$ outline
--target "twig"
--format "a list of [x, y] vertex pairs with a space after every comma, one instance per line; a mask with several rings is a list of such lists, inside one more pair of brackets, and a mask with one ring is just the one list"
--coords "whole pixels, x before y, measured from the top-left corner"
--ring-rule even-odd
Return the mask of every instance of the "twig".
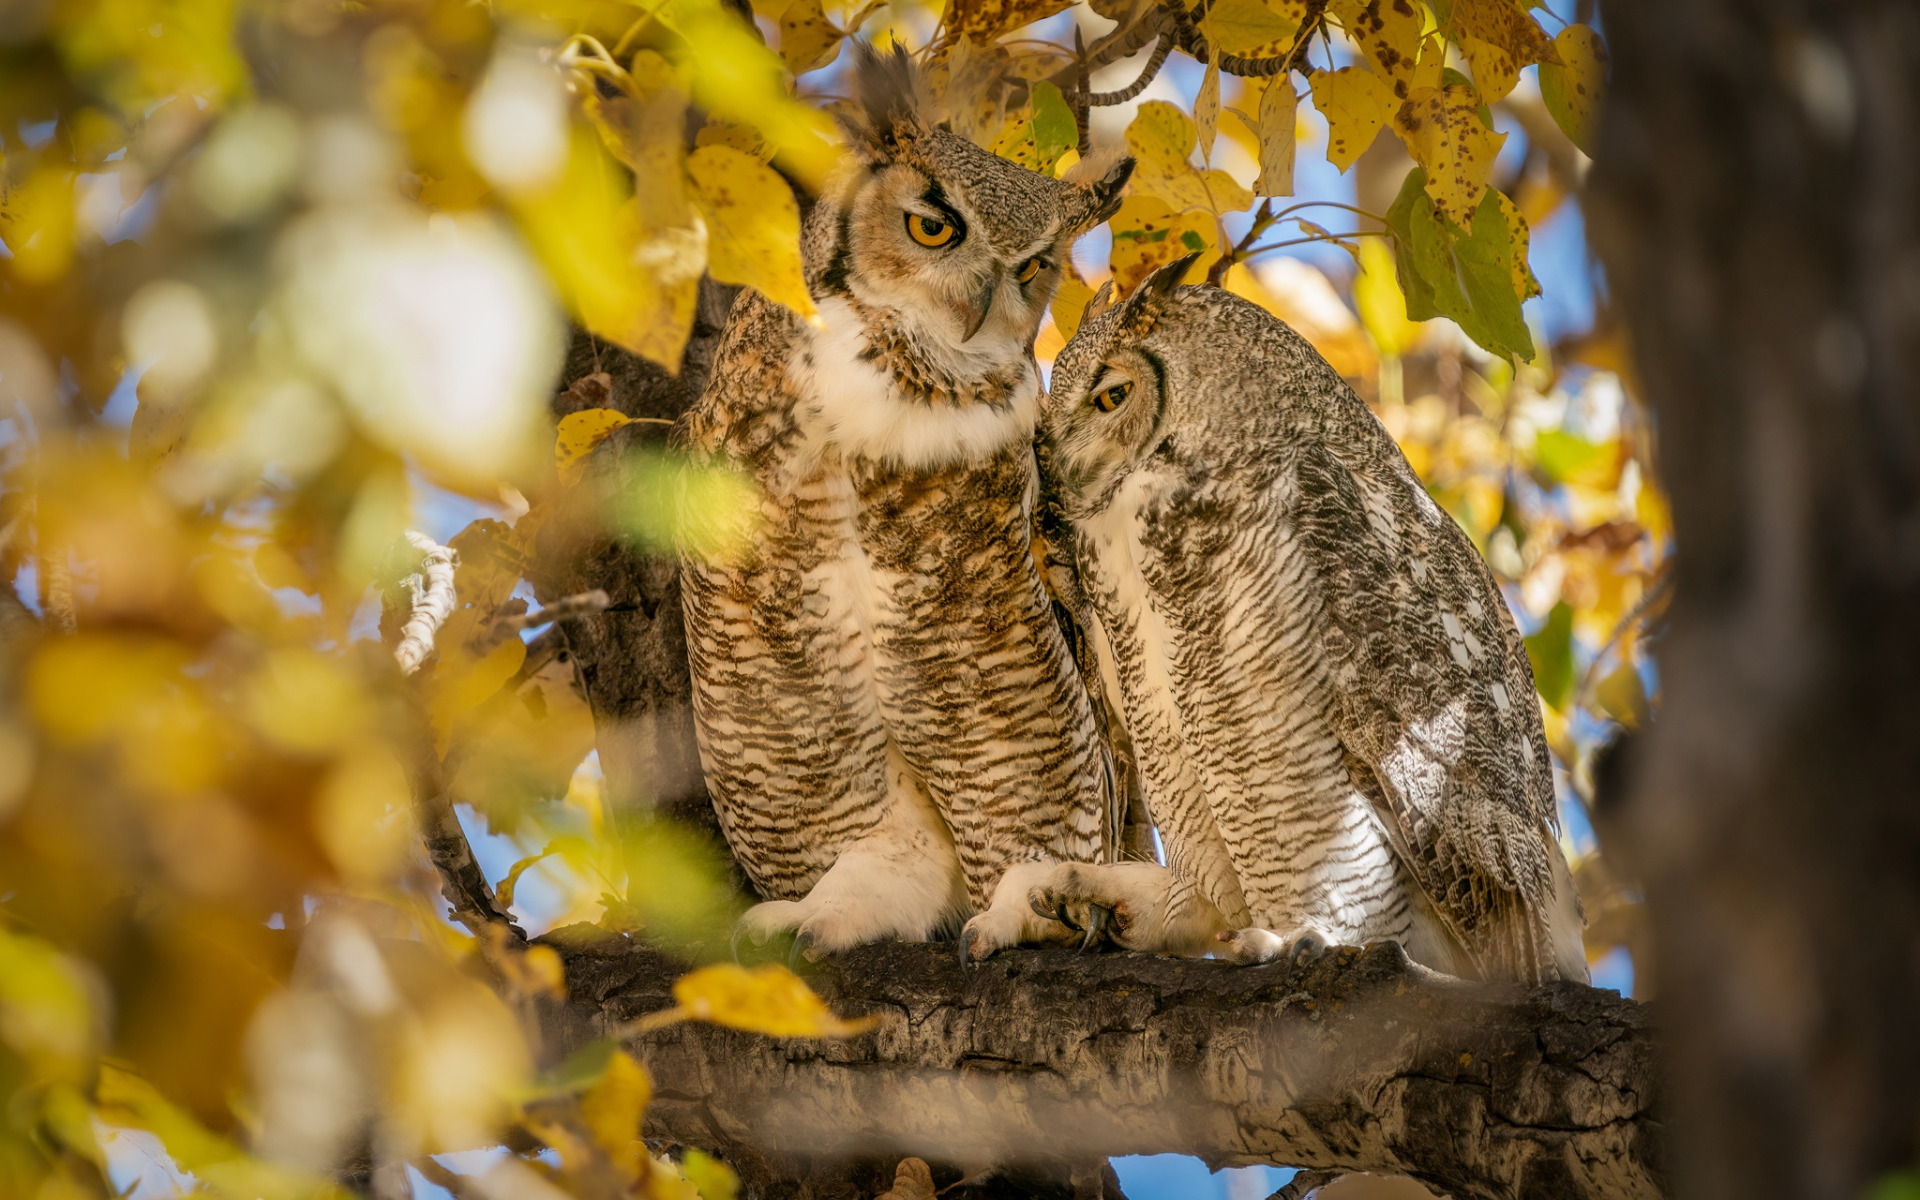
[[603, 590], [595, 589], [584, 593], [563, 597], [544, 608], [533, 612], [497, 616], [490, 622], [482, 641], [483, 648], [489, 649], [511, 634], [521, 631], [604, 611], [610, 605], [610, 599]]
[[1254, 214], [1252, 222], [1244, 236], [1214, 263], [1208, 274], [1208, 283], [1218, 286], [1231, 266], [1244, 259], [1256, 238], [1282, 218], [1273, 212], [1271, 198], [1265, 198]]
[[420, 574], [423, 582], [413, 597], [413, 608], [393, 653], [403, 675], [413, 675], [433, 650], [436, 634], [455, 607], [454, 576], [458, 560], [456, 551], [439, 544], [425, 534], [409, 530], [404, 535], [409, 547], [421, 553]]
[[39, 587], [41, 607], [46, 620], [56, 632], [69, 635], [77, 632], [77, 619], [68, 551], [64, 544], [48, 547], [43, 539], [39, 567]]
[[411, 779], [416, 817], [427, 854], [441, 878], [442, 894], [452, 908], [452, 916], [479, 940], [483, 955], [492, 963], [497, 938], [514, 950], [525, 948], [528, 937], [499, 903], [493, 889], [473, 855], [447, 789], [444, 770], [435, 749], [422, 710]]
[[1136, 97], [1149, 86], [1162, 68], [1173, 47], [1173, 40], [1160, 35], [1157, 40], [1154, 51], [1138, 77], [1128, 86], [1114, 91], [1088, 94], [1086, 103], [1090, 106], [1110, 106], [1125, 103]]

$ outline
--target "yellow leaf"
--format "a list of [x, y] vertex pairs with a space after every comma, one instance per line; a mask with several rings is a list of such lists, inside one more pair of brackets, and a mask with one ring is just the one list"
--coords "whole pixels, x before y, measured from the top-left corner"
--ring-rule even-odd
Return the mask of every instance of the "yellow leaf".
[[783, 966], [770, 963], [750, 970], [731, 963], [700, 968], [677, 979], [672, 991], [681, 1012], [689, 1018], [745, 1030], [786, 1037], [850, 1036], [871, 1028], [877, 1022], [873, 1017], [848, 1022], [835, 1017], [823, 1001], [797, 976]]
[[[1263, 54], [1278, 43], [1284, 42], [1290, 45], [1299, 23], [1297, 16], [1292, 19], [1259, 0], [1216, 0], [1207, 11], [1203, 27], [1209, 41], [1224, 53], [1235, 55]], [[1279, 46], [1273, 53], [1284, 53], [1287, 46]]]
[[1381, 126], [1391, 119], [1397, 106], [1390, 88], [1375, 73], [1356, 67], [1345, 67], [1337, 70], [1316, 72], [1311, 80], [1314, 103], [1329, 124], [1327, 160], [1344, 173], [1371, 144]]
[[695, 1186], [702, 1200], [736, 1200], [739, 1190], [739, 1178], [730, 1166], [690, 1146], [685, 1153], [681, 1167], [686, 1179]]
[[1489, 130], [1479, 117], [1479, 101], [1472, 87], [1463, 82], [1415, 92], [1397, 111], [1393, 124], [1413, 157], [1426, 171], [1425, 189], [1437, 210], [1459, 227], [1469, 227], [1490, 177], [1496, 156], [1507, 135]]
[[437, 749], [443, 756], [449, 744], [453, 725], [497, 694], [519, 669], [525, 658], [525, 645], [519, 637], [509, 636], [478, 658], [465, 651], [454, 624], [464, 612], [449, 620], [442, 633], [443, 658], [435, 676], [429, 714], [435, 732]]
[[817, 315], [803, 276], [799, 242], [799, 211], [789, 186], [772, 168], [729, 146], [712, 145], [699, 148], [687, 159], [687, 171], [709, 228], [709, 271], [718, 281], [746, 285], [808, 319]]
[[1196, 131], [1193, 122], [1176, 106], [1168, 102], [1155, 100], [1143, 103], [1125, 133], [1126, 140], [1135, 157], [1139, 168], [1165, 175], [1192, 169], [1189, 159], [1196, 142]]
[[554, 852], [554, 847], [550, 846], [535, 854], [524, 857], [512, 864], [508, 872], [495, 886], [496, 898], [500, 907], [504, 909], [510, 909], [514, 903], [518, 881], [525, 871], [537, 864]]
[[1531, 270], [1528, 258], [1530, 241], [1528, 225], [1518, 208], [1506, 195], [1495, 190], [1497, 201], [1510, 233], [1511, 253], [1510, 266], [1516, 293], [1522, 301], [1542, 293], [1541, 285]]
[[[705, 264], [705, 248], [697, 229], [646, 227], [640, 207], [627, 196], [632, 174], [611, 159], [592, 133], [577, 129], [570, 145], [567, 171], [559, 184], [516, 201], [515, 212], [521, 227], [569, 306], [590, 331], [671, 370], [677, 370], [692, 323], [699, 276]], [[649, 183], [649, 194], [657, 205], [670, 199], [656, 180]]]
[[[1536, 62], [1558, 62], [1557, 49], [1536, 21], [1511, 0], [1453, 0], [1451, 17], [1461, 45], [1474, 69], [1475, 79], [1487, 104], [1506, 95], [1519, 69]], [[1496, 94], [1480, 76], [1483, 58], [1493, 65], [1495, 57], [1505, 61], [1497, 70], [1506, 83]], [[1472, 46], [1476, 41], [1482, 48], [1478, 59]]]
[[46, 165], [38, 166], [21, 182], [0, 190], [0, 239], [11, 253], [10, 273], [26, 284], [49, 283], [65, 274], [72, 259], [76, 218], [73, 171], [60, 166]]
[[1500, 47], [1477, 38], [1462, 35], [1456, 42], [1468, 62], [1476, 89], [1485, 103], [1492, 105], [1509, 94], [1518, 81], [1519, 67], [1508, 52]]
[[780, 17], [780, 52], [789, 70], [796, 76], [825, 66], [837, 57], [844, 34], [825, 18], [820, 0], [793, 0]]
[[1359, 251], [1360, 271], [1353, 288], [1354, 300], [1364, 327], [1382, 357], [1399, 357], [1416, 345], [1421, 335], [1422, 325], [1407, 318], [1405, 298], [1397, 281], [1393, 251], [1383, 238], [1362, 239]]
[[1605, 94], [1608, 57], [1604, 44], [1594, 30], [1582, 25], [1568, 25], [1555, 37], [1553, 45], [1559, 59], [1558, 63], [1543, 62], [1539, 74], [1543, 102], [1567, 136], [1583, 151], [1590, 155], [1594, 154], [1599, 118]]
[[979, 43], [987, 43], [1012, 30], [1056, 14], [1071, 6], [1071, 0], [949, 0], [942, 20], [946, 31]]
[[1646, 710], [1646, 699], [1642, 680], [1631, 659], [1628, 647], [1622, 646], [1622, 663], [1597, 684], [1594, 691], [1594, 696], [1602, 710], [1628, 729], [1636, 728]]
[[1260, 171], [1253, 188], [1254, 193], [1261, 196], [1290, 196], [1294, 194], [1293, 181], [1298, 97], [1288, 79], [1273, 81], [1263, 90], [1260, 103], [1259, 136], [1259, 159]]
[[1184, 281], [1194, 283], [1204, 280], [1207, 268], [1220, 256], [1216, 246], [1217, 222], [1209, 213], [1189, 211], [1177, 214], [1168, 204], [1151, 194], [1130, 195], [1109, 223], [1113, 233], [1110, 263], [1117, 291], [1124, 296], [1155, 269], [1189, 253], [1202, 252], [1201, 256]]
[[556, 468], [562, 484], [571, 485], [578, 482], [585, 470], [585, 460], [594, 448], [615, 429], [629, 423], [631, 418], [613, 409], [589, 408], [570, 413], [559, 421], [555, 447]]
[[1050, 307], [1050, 312], [1062, 338], [1069, 341], [1075, 334], [1086, 308], [1093, 298], [1094, 290], [1074, 272], [1068, 269], [1063, 275]]
[[1220, 103], [1220, 76], [1216, 57], [1208, 62], [1193, 108], [1198, 144], [1203, 160], [1210, 164], [1213, 145], [1217, 134]]
[[623, 1051], [614, 1051], [600, 1080], [580, 1098], [580, 1115], [594, 1141], [630, 1181], [641, 1175], [645, 1145], [640, 1139], [643, 1113], [651, 1097], [650, 1080], [644, 1068], [630, 1055]]
[[1334, 0], [1327, 10], [1335, 16], [1365, 57], [1389, 83], [1396, 99], [1408, 99], [1415, 89], [1416, 67], [1421, 56], [1422, 15], [1420, 7], [1411, 0]]

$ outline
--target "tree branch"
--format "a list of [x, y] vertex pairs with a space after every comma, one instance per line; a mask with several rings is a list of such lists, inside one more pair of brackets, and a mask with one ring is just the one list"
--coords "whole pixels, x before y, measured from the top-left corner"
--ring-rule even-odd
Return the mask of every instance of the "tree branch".
[[[842, 1015], [878, 1014], [878, 1030], [847, 1041], [776, 1040], [691, 1022], [630, 1039], [655, 1080], [648, 1132], [722, 1153], [748, 1177], [806, 1178], [843, 1160], [919, 1156], [939, 1164], [1066, 1164], [1108, 1154], [1194, 1153], [1215, 1166], [1263, 1163], [1412, 1176], [1452, 1197], [1652, 1199], [1664, 1189], [1663, 1131], [1652, 1033], [1645, 1008], [1612, 993], [1564, 983], [1532, 991], [1453, 980], [1410, 964], [1395, 945], [1344, 951], [1300, 971], [1120, 954], [1078, 955], [1056, 950], [1007, 951], [981, 967], [961, 968], [948, 945], [887, 944], [839, 956], [811, 981]], [[668, 1004], [677, 964], [620, 940], [579, 941], [560, 932], [568, 950], [571, 1029], [555, 1031], [555, 1045], [580, 1042]]]

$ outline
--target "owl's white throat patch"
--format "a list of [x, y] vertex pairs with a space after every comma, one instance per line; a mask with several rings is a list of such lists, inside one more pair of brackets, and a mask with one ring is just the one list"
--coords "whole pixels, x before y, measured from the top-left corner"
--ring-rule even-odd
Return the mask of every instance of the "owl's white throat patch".
[[[1012, 444], [1031, 441], [1038, 414], [1039, 377], [1030, 359], [1022, 359], [1025, 370], [1008, 406], [979, 403], [935, 405], [903, 392], [892, 374], [861, 357], [867, 345], [864, 324], [845, 299], [827, 298], [819, 307], [825, 329], [816, 329], [797, 346], [787, 369], [803, 398], [803, 413], [814, 437], [840, 453], [910, 469], [939, 469], [988, 458]], [[981, 363], [981, 372], [1003, 363]]]

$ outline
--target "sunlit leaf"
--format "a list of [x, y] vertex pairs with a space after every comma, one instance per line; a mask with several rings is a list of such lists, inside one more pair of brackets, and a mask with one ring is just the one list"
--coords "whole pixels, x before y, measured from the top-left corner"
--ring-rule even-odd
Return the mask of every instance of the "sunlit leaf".
[[75, 231], [74, 172], [61, 166], [49, 164], [36, 167], [24, 180], [0, 191], [0, 239], [10, 253], [10, 272], [25, 284], [48, 283], [65, 273], [73, 257]]
[[628, 1179], [639, 1178], [646, 1149], [640, 1138], [642, 1117], [651, 1097], [651, 1084], [645, 1069], [628, 1053], [616, 1050], [609, 1057], [599, 1078], [580, 1099], [580, 1113], [591, 1135], [602, 1151]]
[[1508, 135], [1494, 132], [1481, 120], [1479, 99], [1469, 84], [1459, 83], [1415, 92], [1397, 111], [1392, 122], [1414, 159], [1425, 171], [1426, 191], [1441, 214], [1458, 225], [1467, 225], [1486, 191], [1496, 156]]
[[1347, 67], [1336, 70], [1315, 72], [1311, 80], [1314, 103], [1329, 124], [1328, 160], [1343, 172], [1370, 146], [1381, 126], [1391, 119], [1398, 106], [1389, 87], [1376, 75], [1362, 68]]
[[778, 964], [767, 964], [751, 969], [728, 963], [698, 969], [676, 980], [672, 991], [679, 1007], [688, 1018], [776, 1036], [797, 1037], [848, 1037], [872, 1028], [877, 1018], [844, 1021], [834, 1016], [825, 1003], [793, 972]]
[[1395, 258], [1409, 320], [1424, 320], [1437, 315], [1453, 318], [1469, 336], [1492, 353], [1530, 360], [1534, 351], [1515, 286], [1513, 234], [1494, 192], [1485, 192], [1467, 231], [1441, 217], [1425, 190], [1424, 172], [1417, 168], [1409, 174], [1386, 217], [1395, 237]]
[[948, 32], [979, 43], [989, 42], [1008, 32], [1062, 11], [1070, 6], [1071, 0], [948, 0], [941, 22]]
[[709, 225], [709, 271], [717, 281], [747, 285], [804, 317], [814, 317], [816, 310], [803, 278], [799, 242], [799, 211], [790, 189], [774, 170], [748, 155], [726, 146], [712, 145], [697, 149], [686, 161], [698, 204]]
[[1288, 80], [1272, 81], [1261, 93], [1258, 128], [1260, 169], [1253, 188], [1254, 194], [1262, 196], [1290, 196], [1294, 194], [1294, 162], [1296, 139], [1298, 96]]
[[1484, 103], [1492, 104], [1507, 95], [1516, 83], [1520, 69], [1535, 62], [1555, 63], [1559, 56], [1552, 42], [1534, 19], [1509, 0], [1452, 0], [1451, 15], [1458, 32], [1460, 46], [1471, 67], [1475, 83]]
[[1509, 261], [1516, 294], [1523, 300], [1542, 294], [1542, 287], [1531, 269], [1528, 256], [1529, 252], [1530, 236], [1527, 224], [1518, 207], [1503, 193], [1492, 191], [1508, 229], [1510, 246]]
[[780, 53], [789, 70], [797, 76], [827, 65], [838, 56], [845, 34], [825, 18], [820, 0], [793, 0], [780, 16]]
[[1226, 54], [1247, 55], [1259, 52], [1277, 42], [1292, 39], [1298, 27], [1298, 17], [1292, 19], [1259, 0], [1215, 0], [1206, 13], [1203, 28], [1211, 42]]
[[1647, 702], [1643, 681], [1638, 670], [1623, 652], [1623, 661], [1594, 686], [1593, 697], [1606, 714], [1629, 729], [1637, 727], [1647, 712]]
[[1030, 101], [1031, 117], [1011, 120], [990, 148], [993, 153], [1034, 171], [1051, 175], [1057, 172], [1064, 156], [1073, 151], [1078, 139], [1078, 130], [1071, 110], [1057, 87], [1043, 80], [1033, 87]]
[[1076, 333], [1085, 310], [1096, 292], [1074, 272], [1069, 270], [1063, 273], [1059, 286], [1051, 302], [1050, 311], [1054, 322], [1063, 338], [1070, 340]]
[[1423, 17], [1419, 5], [1410, 0], [1333, 0], [1328, 9], [1387, 83], [1397, 99], [1403, 101], [1411, 97], [1417, 85], [1416, 70], [1420, 58]]
[[1560, 127], [1574, 144], [1590, 156], [1595, 152], [1599, 119], [1604, 101], [1608, 63], [1608, 54], [1599, 34], [1589, 27], [1575, 24], [1564, 27], [1553, 42], [1559, 63], [1542, 63], [1539, 73], [1542, 100]]
[[629, 423], [631, 418], [615, 409], [591, 408], [576, 411], [563, 417], [558, 424], [555, 446], [555, 464], [561, 483], [570, 485], [578, 482], [585, 470], [585, 460], [592, 450], [614, 430]]
[[1168, 204], [1152, 195], [1129, 195], [1111, 221], [1113, 236], [1110, 260], [1115, 286], [1123, 294], [1132, 290], [1155, 269], [1187, 254], [1198, 252], [1203, 256], [1190, 271], [1185, 282], [1204, 281], [1208, 266], [1219, 257], [1216, 222], [1204, 212], [1176, 213]]
[[1176, 211], [1199, 210], [1220, 213], [1242, 210], [1252, 204], [1252, 194], [1223, 170], [1199, 170], [1189, 160], [1198, 138], [1194, 122], [1175, 106], [1162, 100], [1143, 103], [1126, 132], [1126, 139], [1138, 162], [1132, 183], [1135, 196], [1144, 193], [1158, 198]]
[[1197, 140], [1203, 162], [1211, 163], [1212, 150], [1217, 133], [1220, 107], [1220, 80], [1217, 60], [1210, 60], [1205, 68], [1201, 85], [1194, 102], [1193, 109]]
[[1409, 318], [1406, 300], [1396, 280], [1393, 251], [1381, 238], [1362, 239], [1358, 254], [1360, 270], [1353, 287], [1354, 300], [1363, 326], [1381, 355], [1391, 357], [1403, 355], [1415, 346], [1420, 338], [1421, 326]]

